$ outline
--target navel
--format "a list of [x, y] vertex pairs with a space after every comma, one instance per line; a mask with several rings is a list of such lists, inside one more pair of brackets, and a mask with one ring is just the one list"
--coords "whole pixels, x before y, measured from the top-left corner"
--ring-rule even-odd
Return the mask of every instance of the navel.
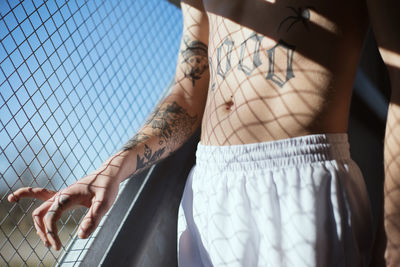
[[225, 109], [229, 111], [233, 109], [234, 104], [233, 100], [233, 96], [231, 96], [231, 99], [225, 103]]

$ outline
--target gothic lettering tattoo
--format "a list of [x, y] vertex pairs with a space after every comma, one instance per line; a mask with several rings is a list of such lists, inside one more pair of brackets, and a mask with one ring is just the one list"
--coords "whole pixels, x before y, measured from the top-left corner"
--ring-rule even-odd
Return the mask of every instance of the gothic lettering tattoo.
[[[255, 69], [262, 65], [261, 56], [266, 54], [268, 62], [268, 72], [265, 78], [273, 82], [280, 87], [284, 86], [286, 82], [295, 77], [293, 70], [293, 62], [294, 52], [296, 47], [280, 39], [277, 44], [268, 50], [263, 50], [267, 54], [261, 53], [261, 43], [264, 37], [254, 32], [245, 40], [240, 44], [240, 56], [237, 69], [242, 71], [249, 77]], [[211, 57], [209, 59], [211, 78], [210, 86], [212, 91], [215, 89], [215, 80], [219, 75], [224, 80], [231, 68], [231, 53], [235, 43], [227, 37], [222, 44], [217, 49], [217, 76], [213, 76], [213, 69]], [[284, 65], [284, 74], [275, 70], [277, 57], [281, 63], [282, 59], [287, 62], [285, 67]], [[253, 55], [250, 61], [244, 59], [249, 55]]]
[[[267, 51], [269, 62], [268, 69], [268, 73], [266, 77], [267, 80], [271, 80], [272, 81], [276, 84], [281, 87], [283, 87], [286, 82], [292, 78], [295, 77], [292, 66], [293, 60], [293, 56], [295, 48], [296, 47], [287, 43], [282, 40], [279, 40], [277, 44], [273, 47]], [[286, 50], [286, 72], [284, 76], [277, 74], [274, 70], [275, 62], [275, 56], [277, 48], [284, 49], [285, 52]]]
[[209, 57], [209, 64], [210, 70], [209, 68], [210, 74], [210, 88], [213, 92], [214, 88], [215, 90], [216, 84], [214, 80], [214, 69], [212, 63], [212, 59], [213, 58]]
[[185, 45], [185, 49], [181, 53], [184, 59], [183, 63], [185, 64], [183, 69], [185, 77], [191, 80], [193, 85], [195, 85], [195, 81], [200, 79], [205, 70], [208, 68], [208, 48], [205, 44], [200, 41], [196, 40], [192, 40], [186, 35], [183, 39]]
[[[221, 45], [217, 49], [217, 74], [221, 76], [224, 80], [231, 67], [231, 53], [233, 48], [234, 42], [228, 38], [226, 38]], [[222, 66], [224, 57], [225, 59], [225, 67]], [[226, 53], [224, 55], [222, 54], [225, 49]]]
[[314, 10], [316, 9], [310, 6], [305, 6], [307, 7], [298, 7], [297, 9], [293, 7], [286, 7], [291, 10], [294, 14], [287, 17], [280, 23], [278, 27], [278, 32], [284, 24], [288, 25], [286, 32], [288, 32], [296, 23], [300, 22], [304, 25], [307, 30], [309, 30], [310, 16], [310, 10]]
[[[263, 38], [263, 36], [254, 33], [248, 38], [242, 42], [241, 47], [238, 69], [241, 70], [248, 75], [249, 75], [258, 67], [262, 64], [260, 58], [260, 51], [261, 41]], [[246, 50], [250, 45], [254, 45], [254, 48], [252, 53], [253, 55], [253, 60], [252, 65], [248, 66], [247, 67], [244, 63], [244, 58], [246, 55]]]

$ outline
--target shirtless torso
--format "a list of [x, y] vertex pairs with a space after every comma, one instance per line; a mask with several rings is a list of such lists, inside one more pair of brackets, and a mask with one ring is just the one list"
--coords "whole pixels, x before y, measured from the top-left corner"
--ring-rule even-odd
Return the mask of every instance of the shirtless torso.
[[273, 2], [258, 0], [243, 1], [235, 0], [225, 0], [221, 1], [205, 0], [204, 7], [207, 13], [209, 25], [209, 44], [208, 48], [210, 79], [208, 96], [202, 123], [201, 142], [206, 145], [227, 145], [260, 142], [318, 133], [341, 133], [347, 131], [348, 114], [353, 82], [362, 45], [368, 22], [363, 1], [356, 0], [339, 2], [310, 0], [297, 1], [286, 0]]

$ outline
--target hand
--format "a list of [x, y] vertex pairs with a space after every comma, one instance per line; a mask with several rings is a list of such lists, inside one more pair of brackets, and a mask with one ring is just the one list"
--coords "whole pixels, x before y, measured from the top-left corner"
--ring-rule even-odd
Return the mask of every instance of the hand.
[[56, 250], [61, 249], [61, 242], [59, 238], [56, 223], [61, 217], [62, 213], [67, 210], [79, 206], [84, 206], [90, 208], [79, 226], [78, 236], [81, 238], [87, 238], [95, 230], [104, 214], [109, 210], [116, 198], [119, 187], [119, 181], [110, 175], [106, 174], [107, 167], [85, 177], [68, 187], [58, 192], [49, 190], [42, 188], [23, 187], [8, 196], [8, 202], [15, 202], [22, 198], [33, 198], [46, 201], [32, 212], [33, 221], [38, 235], [47, 247], [51, 246]]

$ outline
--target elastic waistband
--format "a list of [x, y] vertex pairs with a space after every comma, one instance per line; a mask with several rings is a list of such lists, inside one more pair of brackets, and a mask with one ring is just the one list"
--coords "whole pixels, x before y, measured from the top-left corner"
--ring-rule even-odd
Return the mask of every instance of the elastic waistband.
[[310, 135], [268, 142], [246, 144], [242, 145], [222, 146], [206, 146], [199, 143], [197, 148], [196, 157], [196, 165], [201, 168], [211, 169], [236, 170], [250, 170], [262, 168], [269, 168], [284, 167], [311, 163], [315, 162], [335, 160], [345, 160], [350, 159], [349, 145], [347, 134], [322, 134]]

